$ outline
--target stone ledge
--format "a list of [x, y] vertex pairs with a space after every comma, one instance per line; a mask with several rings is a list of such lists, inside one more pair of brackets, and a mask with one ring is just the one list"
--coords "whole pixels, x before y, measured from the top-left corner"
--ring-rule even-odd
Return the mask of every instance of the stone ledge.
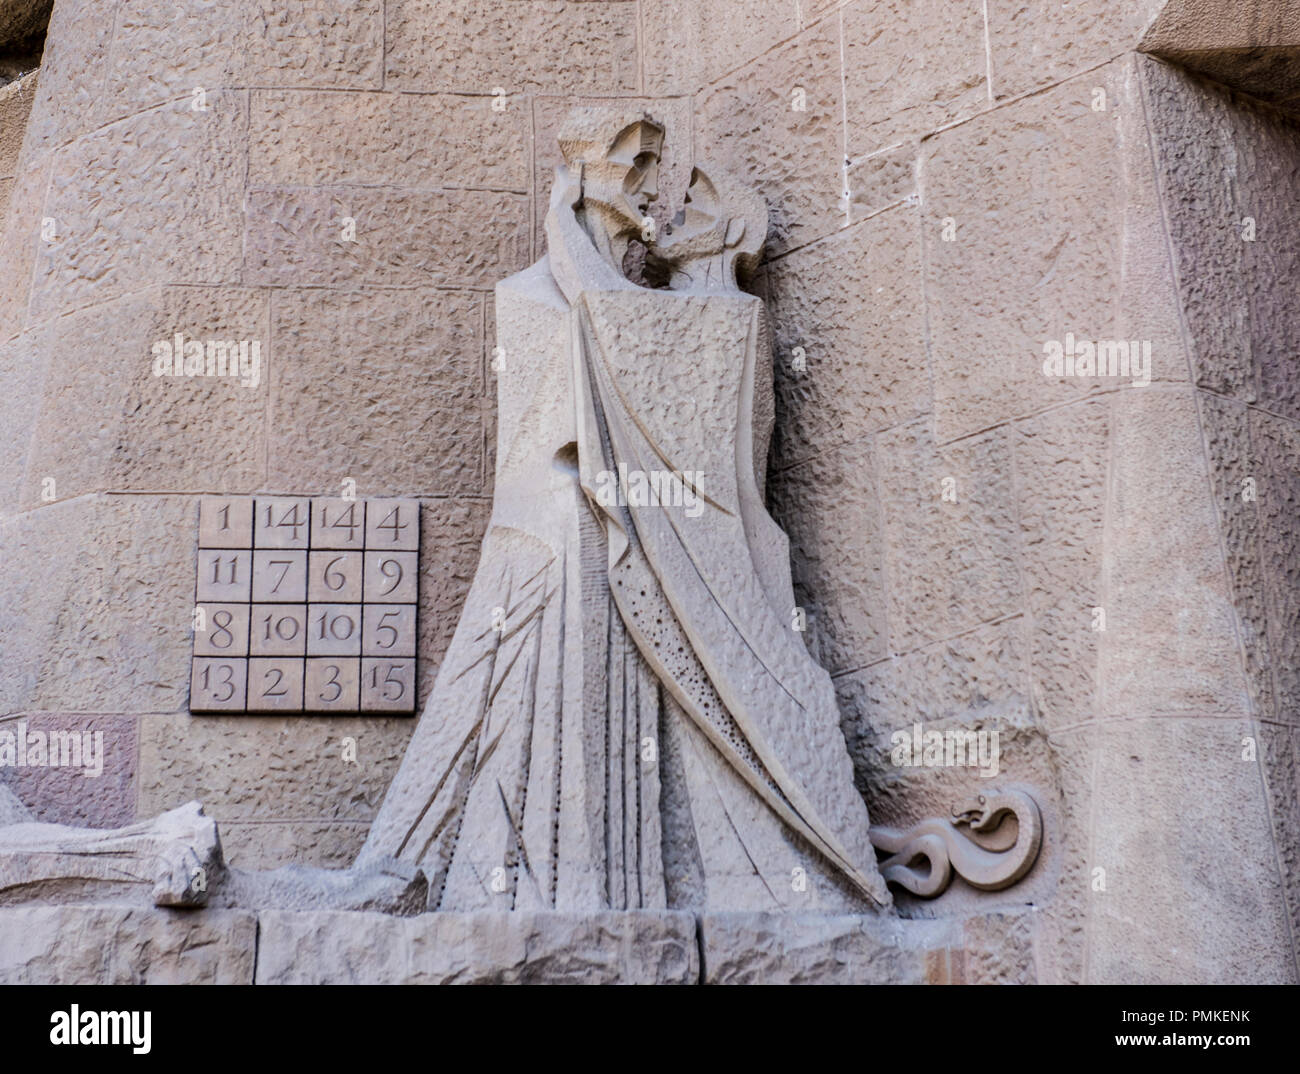
[[854, 915], [826, 915], [811, 913], [705, 913], [700, 922], [704, 984], [939, 984], [1028, 982], [1034, 979], [1028, 914], [1020, 912], [983, 915], [966, 919], [907, 919]]
[[685, 911], [565, 913], [527, 912], [438, 913], [404, 918], [369, 912], [315, 911], [176, 910], [110, 905], [67, 905], [0, 908], [0, 984], [236, 983], [241, 984], [556, 984], [930, 984], [1034, 981], [1032, 911], [993, 913], [961, 919], [909, 920], [869, 916], [802, 913], [714, 913], [698, 918]]
[[695, 916], [687, 912], [605, 911], [588, 914], [530, 912], [435, 913], [410, 918], [340, 911], [266, 911], [259, 914], [260, 932], [256, 984], [365, 983], [369, 984], [570, 983], [694, 984], [700, 979]]
[[172, 910], [109, 905], [62, 905], [58, 906], [28, 906], [0, 909], [0, 984], [249, 984], [253, 982], [258, 920], [252, 912], [233, 910]]

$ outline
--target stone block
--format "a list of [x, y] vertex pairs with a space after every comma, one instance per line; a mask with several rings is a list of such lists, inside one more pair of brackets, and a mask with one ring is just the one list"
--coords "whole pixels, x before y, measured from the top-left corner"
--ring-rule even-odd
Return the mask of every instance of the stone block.
[[[30, 743], [34, 734], [41, 734], [49, 765], [0, 768], [0, 779], [29, 808], [35, 821], [93, 828], [123, 827], [135, 820], [135, 779], [137, 763], [137, 718], [133, 715], [31, 713], [0, 719], [0, 737], [8, 732], [17, 738], [20, 734]], [[80, 750], [69, 736], [75, 736], [80, 742]], [[30, 749], [24, 751], [25, 757], [33, 757]]]
[[317, 86], [333, 89], [378, 89], [383, 87], [384, 0], [265, 0], [256, 0], [242, 6], [246, 13], [241, 31], [243, 84], [266, 86]]
[[1013, 439], [1018, 523], [1023, 557], [1021, 567], [1029, 623], [1028, 640], [1034, 703], [1046, 729], [1052, 730], [1086, 722], [1099, 714], [1097, 679], [1101, 637], [1094, 609], [1103, 606], [1106, 554], [1106, 490], [1110, 424], [1108, 403], [1103, 400], [1082, 402], [1044, 413], [1017, 425]]
[[993, 91], [998, 101], [1012, 98], [1055, 83], [1085, 71], [1137, 47], [1144, 30], [1167, 0], [1140, 0], [1118, 4], [1102, 0], [1079, 0], [1064, 5], [1057, 0], [987, 0], [987, 28]]
[[[25, 131], [37, 88], [38, 71], [34, 71], [0, 87], [0, 179], [12, 179], [16, 174]], [[0, 214], [3, 214], [3, 201], [0, 199]]]
[[890, 651], [897, 654], [1011, 614], [1022, 608], [1019, 541], [1015, 514], [1010, 435], [1001, 429], [942, 447], [936, 446], [928, 419], [881, 433], [876, 439], [879, 495], [884, 520]]
[[326, 188], [253, 188], [248, 192], [245, 267], [250, 283], [278, 287], [440, 286], [485, 289], [526, 265], [529, 249], [529, 205], [526, 195], [470, 190], [437, 191], [379, 187], [334, 186]]
[[[772, 456], [775, 466], [788, 466], [826, 450], [830, 446], [917, 418], [931, 409], [929, 364], [926, 348], [919, 223], [915, 210], [898, 209], [865, 221], [767, 264], [766, 295], [773, 324], [777, 419]], [[805, 370], [796, 369], [797, 348], [801, 348]]]
[[1284, 0], [1255, 4], [1246, 9], [1230, 0], [1168, 0], [1145, 32], [1139, 47], [1175, 64], [1295, 113], [1300, 112], [1300, 28], [1295, 9]]
[[1276, 693], [1274, 717], [1293, 725], [1300, 724], [1300, 633], [1295, 625], [1300, 621], [1300, 428], [1294, 423], [1252, 408], [1248, 416], [1258, 499], [1260, 580], [1269, 622], [1269, 652]]
[[51, 17], [41, 58], [40, 80], [29, 124], [28, 141], [33, 150], [47, 151], [96, 127], [103, 93], [104, 78], [118, 5], [97, 0], [61, 0]]
[[919, 143], [911, 140], [869, 154], [853, 162], [847, 172], [850, 195], [849, 218], [853, 223], [904, 202], [913, 203], [918, 197], [917, 167], [920, 152]]
[[1300, 933], [1300, 730], [1294, 727], [1261, 722], [1256, 725], [1258, 734], [1258, 758], [1263, 777], [1271, 823], [1273, 842], [1284, 889], [1292, 937]]
[[694, 916], [684, 912], [601, 912], [577, 914], [547, 912], [477, 913], [438, 913], [402, 918], [370, 913], [268, 911], [260, 914], [256, 984], [360, 983], [379, 984], [694, 984], [700, 975]]
[[254, 822], [231, 821], [220, 824], [220, 832], [224, 859], [232, 868], [246, 870], [269, 870], [292, 864], [347, 870], [354, 862], [370, 829], [367, 822], [327, 821], [262, 820]]
[[73, 502], [52, 504], [24, 514], [0, 529], [0, 593], [0, 635], [6, 637], [4, 659], [0, 664], [0, 714], [40, 710], [63, 713], [135, 713], [179, 710], [186, 702], [194, 593], [193, 536], [196, 513], [193, 500], [170, 496], [85, 496]]
[[763, 55], [802, 29], [799, 6], [784, 0], [726, 0], [702, 5], [691, 0], [646, 0], [641, 4], [645, 86], [648, 92], [661, 96], [696, 93], [723, 75]]
[[150, 816], [192, 799], [200, 800], [222, 830], [229, 821], [249, 823], [277, 817], [314, 822], [365, 822], [372, 819], [395, 772], [413, 726], [409, 719], [336, 715], [326, 719], [305, 719], [300, 715], [199, 716], [177, 713], [142, 717], [140, 726], [139, 815]]
[[907, 921], [869, 916], [796, 913], [705, 913], [699, 922], [704, 984], [953, 984], [949, 949], [960, 946], [960, 931], [956, 923], [944, 921]]
[[[958, 719], [974, 720], [1027, 712], [1029, 699], [1027, 627], [1021, 616], [996, 623], [983, 624], [970, 631], [876, 663], [837, 679], [846, 735], [853, 753], [856, 742], [874, 750], [892, 731], [910, 729], [913, 724]], [[884, 764], [879, 752], [870, 761], [864, 756], [858, 766], [861, 772]]]
[[1249, 699], [1216, 514], [1210, 499], [1205, 447], [1191, 390], [1153, 388], [1120, 392], [1113, 397], [1111, 445], [1112, 470], [1106, 541], [1108, 578], [1104, 597], [1105, 629], [1101, 637], [1099, 676], [1102, 709], [1107, 715], [1220, 714], [1246, 715]]
[[[1287, 562], [1295, 563], [1294, 555], [1269, 562], [1271, 568], [1281, 567], [1282, 575], [1266, 584], [1264, 557], [1268, 554], [1260, 518], [1279, 509], [1283, 517], [1295, 510], [1285, 476], [1279, 484], [1274, 483], [1277, 475], [1266, 470], [1260, 453], [1252, 447], [1252, 419], [1286, 424], [1248, 409], [1245, 403], [1200, 391], [1196, 396], [1207, 452], [1208, 470], [1227, 567], [1232, 603], [1243, 652], [1245, 672], [1252, 710], [1261, 718], [1287, 718], [1278, 709], [1276, 683], [1295, 664], [1274, 659], [1274, 639], [1270, 637], [1269, 598], [1288, 589]], [[1284, 651], [1293, 632], [1282, 629], [1276, 633], [1276, 643]], [[1262, 448], [1267, 436], [1260, 437]]]
[[583, 3], [570, 0], [532, 0], [528, 4], [486, 5], [473, 0], [451, 0], [433, 6], [418, 0], [393, 0], [386, 9], [386, 85], [387, 89], [492, 94], [498, 86], [511, 95], [539, 91], [613, 94], [637, 91], [637, 4], [630, 2]]
[[[938, 438], [943, 441], [1133, 382], [1133, 376], [1055, 376], [1043, 372], [1049, 346], [1079, 341], [1135, 341], [1149, 348], [1153, 382], [1186, 381], [1187, 367], [1136, 74], [1131, 60], [1122, 60], [949, 130], [925, 142], [921, 164], [926, 282]], [[1105, 89], [1107, 110], [1093, 111], [1093, 87]]]
[[[772, 474], [769, 496], [775, 518], [789, 536], [796, 606], [806, 612], [809, 646], [819, 664], [834, 672], [860, 667], [883, 657], [888, 652], [885, 616], [884, 536], [878, 503], [874, 460], [867, 439], [832, 448], [805, 463]], [[787, 620], [794, 609], [786, 609]]]
[[[272, 406], [269, 479], [274, 487], [309, 493], [336, 494], [345, 478], [356, 480], [359, 495], [390, 495], [396, 492], [467, 493], [482, 489], [481, 413], [486, 405], [482, 369], [482, 299], [472, 293], [425, 289], [352, 292], [293, 290], [277, 294], [273, 307], [278, 359], [271, 373]], [[420, 445], [418, 450], [392, 452], [392, 444]], [[358, 421], [358, 401], [364, 401], [363, 417]]]
[[193, 910], [71, 905], [0, 909], [0, 984], [252, 984], [257, 943], [257, 918], [243, 911]]
[[249, 142], [249, 183], [253, 186], [356, 186], [379, 185], [418, 188], [474, 188], [525, 192], [529, 190], [529, 115], [526, 103], [515, 103], [502, 112], [493, 111], [491, 96], [267, 90], [252, 91]]
[[712, 159], [721, 167], [752, 182], [769, 203], [768, 253], [772, 256], [800, 247], [845, 225], [848, 207], [844, 192], [843, 113], [840, 68], [840, 37], [836, 20], [830, 18], [718, 80], [697, 99], [695, 139], [696, 159]]
[[[225, 90], [208, 93], [206, 111], [191, 111], [188, 101], [170, 103], [94, 131], [55, 157], [43, 215], [53, 220], [55, 240], [39, 245], [32, 288], [31, 316], [38, 321], [92, 303], [100, 303], [163, 280], [171, 284], [236, 284], [240, 273], [247, 129], [247, 94]], [[96, 192], [94, 199], [84, 196], [88, 188]]]
[[[242, 288], [170, 287], [100, 305], [38, 328], [35, 346], [48, 364], [39, 419], [32, 434], [23, 501], [28, 507], [44, 503], [45, 479], [53, 477], [55, 497], [63, 499], [106, 489], [224, 491], [248, 491], [265, 473], [264, 427], [271, 344], [266, 295]], [[189, 343], [249, 341], [249, 358], [258, 357], [255, 376], [155, 376], [156, 346], [174, 349], [178, 333]]]
[[1094, 866], [1105, 870], [1105, 889], [1090, 893], [1088, 977], [1092, 983], [1295, 983], [1295, 965], [1278, 862], [1261, 783], [1258, 759], [1246, 759], [1242, 741], [1252, 729], [1245, 719], [1167, 718], [1111, 722], [1098, 727], [1093, 846]]
[[1300, 387], [1294, 374], [1294, 324], [1300, 316], [1300, 297], [1294, 284], [1300, 269], [1300, 242], [1289, 223], [1291, 209], [1300, 195], [1300, 175], [1293, 161], [1300, 120], [1238, 97], [1166, 65], [1143, 59], [1140, 63], [1150, 118], [1152, 143], [1162, 185], [1179, 294], [1186, 323], [1196, 384], [1300, 421]]
[[990, 108], [982, 10], [979, 0], [956, 0], [940, 5], [912, 3], [908, 0], [860, 0], [842, 8], [847, 158], [854, 161]]
[[[7, 212], [0, 217], [0, 269], [5, 286], [0, 287], [0, 340], [6, 340], [18, 334], [26, 323], [31, 290], [30, 283], [42, 229], [43, 208], [49, 176], [50, 158], [49, 154], [33, 154], [30, 160], [21, 165], [9, 189]], [[7, 363], [0, 366], [0, 376], [10, 374], [11, 368]], [[23, 392], [23, 403], [30, 405], [29, 393]], [[19, 371], [20, 375], [28, 376], [28, 368]]]

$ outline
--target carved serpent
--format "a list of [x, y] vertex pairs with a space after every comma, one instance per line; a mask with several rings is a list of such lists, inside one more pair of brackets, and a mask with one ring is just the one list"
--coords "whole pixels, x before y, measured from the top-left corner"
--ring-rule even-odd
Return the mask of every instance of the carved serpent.
[[[883, 877], [920, 897], [933, 897], [945, 891], [954, 871], [974, 887], [983, 890], [999, 890], [1014, 884], [1030, 870], [1039, 852], [1042, 839], [1042, 819], [1035, 801], [1025, 791], [991, 791], [952, 807], [952, 818], [929, 818], [904, 831], [883, 826], [872, 826], [869, 838], [876, 849], [890, 855], [880, 866]], [[1012, 814], [1018, 822], [1014, 842], [1008, 841], [1007, 833], [995, 834], [1007, 814]], [[982, 836], [982, 845], [959, 830], [963, 824]], [[923, 873], [913, 866], [922, 857], [930, 867]]]

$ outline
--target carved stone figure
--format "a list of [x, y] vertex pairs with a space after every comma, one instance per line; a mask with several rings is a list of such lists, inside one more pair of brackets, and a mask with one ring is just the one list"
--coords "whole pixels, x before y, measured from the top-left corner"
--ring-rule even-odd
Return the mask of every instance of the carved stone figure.
[[[356, 864], [346, 872], [297, 867], [247, 874], [224, 867], [215, 826], [195, 804], [116, 832], [27, 823], [15, 799], [0, 802], [0, 892], [77, 891], [86, 878], [152, 886], [153, 901], [165, 903], [388, 910], [554, 909], [866, 910], [890, 905], [886, 878], [921, 896], [942, 892], [954, 870], [980, 888], [1012, 884], [1032, 865], [1042, 835], [1037, 809], [1025, 794], [991, 795], [954, 820], [928, 820], [906, 833], [872, 827], [853, 777], [830, 676], [810, 657], [798, 627], [786, 538], [763, 505], [766, 458], [773, 421], [770, 338], [763, 302], [739, 286], [761, 257], [768, 217], [764, 200], [710, 165], [694, 167], [685, 204], [669, 231], [646, 251], [646, 287], [623, 272], [631, 241], [646, 234], [646, 205], [655, 198], [663, 130], [642, 113], [580, 108], [568, 120], [546, 221], [548, 255], [496, 287], [498, 442], [494, 506], [474, 581], [422, 717]], [[894, 856], [878, 869], [876, 848]]]
[[640, 287], [621, 271], [629, 242], [641, 232], [646, 204], [655, 197], [661, 129], [643, 115], [581, 109], [559, 136], [567, 165], [558, 171], [546, 224], [549, 254], [497, 288], [499, 435], [494, 508], [477, 575], [427, 709], [362, 853], [418, 862], [431, 877], [431, 904], [445, 910], [497, 906], [568, 909], [692, 906], [721, 909], [854, 908], [890, 902], [870, 844], [868, 814], [853, 781], [830, 677], [812, 661], [797, 630], [786, 539], [764, 509], [763, 483], [772, 416], [770, 345], [762, 302], [739, 289], [735, 273], [756, 263], [766, 233], [766, 206], [720, 174], [697, 167], [686, 208], [650, 260], [670, 278], [667, 289]]

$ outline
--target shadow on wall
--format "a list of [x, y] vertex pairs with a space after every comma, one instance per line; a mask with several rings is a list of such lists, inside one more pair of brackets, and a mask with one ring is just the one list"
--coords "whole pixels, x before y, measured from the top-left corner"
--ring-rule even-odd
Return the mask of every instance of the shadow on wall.
[[[44, 46], [45, 35], [54, 0], [0, 0], [0, 87], [19, 78], [39, 66]], [[0, 125], [0, 137], [7, 143], [7, 128]]]

